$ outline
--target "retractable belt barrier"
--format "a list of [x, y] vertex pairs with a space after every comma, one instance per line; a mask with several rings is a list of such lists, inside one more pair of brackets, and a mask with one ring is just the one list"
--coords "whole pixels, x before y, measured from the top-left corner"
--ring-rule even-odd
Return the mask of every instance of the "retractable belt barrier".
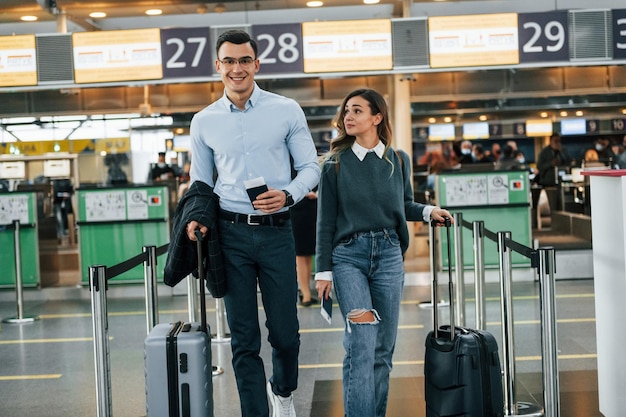
[[[89, 267], [89, 283], [91, 295], [92, 320], [94, 347], [97, 417], [112, 417], [111, 381], [110, 366], [107, 299], [108, 280], [113, 278], [143, 263], [144, 267], [147, 334], [159, 322], [158, 313], [157, 272], [156, 268], [158, 256], [167, 253], [169, 243], [160, 247], [150, 246], [143, 246], [143, 252], [127, 260], [108, 268], [103, 265], [93, 265]], [[197, 290], [195, 279], [190, 274], [187, 278], [188, 282], [188, 307], [190, 321], [194, 321], [198, 313], [196, 304]], [[223, 330], [225, 326], [225, 317], [223, 313], [222, 299], [216, 299], [218, 339], [224, 339]], [[213, 366], [213, 376], [223, 373], [222, 367]]]
[[[483, 221], [464, 221], [461, 213], [454, 213], [454, 236], [456, 287], [457, 307], [455, 325], [465, 327], [465, 296], [462, 239], [462, 229], [467, 228], [473, 233], [476, 328], [485, 330], [486, 312], [484, 290], [485, 283], [484, 238], [489, 239], [496, 243], [499, 256], [499, 271], [503, 353], [504, 416], [529, 415], [537, 416], [560, 417], [559, 379], [557, 351], [556, 312], [554, 278], [555, 266], [555, 249], [551, 247], [532, 249], [511, 239], [511, 232], [505, 231], [493, 232], [485, 228]], [[540, 290], [540, 312], [542, 356], [542, 366], [544, 405], [543, 409], [533, 404], [517, 402], [515, 396], [515, 364], [512, 295], [511, 285], [512, 281], [512, 264], [511, 257], [513, 250], [531, 261], [531, 268], [535, 268], [539, 276]], [[429, 228], [431, 273], [437, 275], [435, 235], [434, 228]], [[437, 305], [437, 300], [432, 300], [434, 309]]]
[[23, 290], [22, 267], [21, 242], [20, 235], [21, 225], [19, 220], [13, 220], [12, 225], [14, 232], [14, 243], [15, 263], [16, 285], [15, 283], [16, 297], [17, 314], [16, 316], [3, 319], [2, 322], [10, 324], [17, 324], [30, 323], [40, 319], [38, 316], [25, 316], [23, 309]]

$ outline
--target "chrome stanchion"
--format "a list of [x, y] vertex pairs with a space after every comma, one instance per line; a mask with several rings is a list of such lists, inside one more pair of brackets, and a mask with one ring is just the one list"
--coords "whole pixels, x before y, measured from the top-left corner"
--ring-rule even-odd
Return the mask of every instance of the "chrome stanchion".
[[[230, 335], [225, 332], [225, 311], [223, 299], [217, 297], [216, 302], [216, 333], [212, 334], [211, 341], [215, 343], [230, 343]], [[212, 375], [217, 376], [223, 374], [224, 372], [223, 368], [218, 365], [212, 365]]]
[[551, 417], [560, 417], [559, 380], [558, 357], [556, 316], [555, 293], [554, 282], [555, 262], [555, 252], [554, 248], [541, 248], [539, 251], [539, 268], [541, 322], [542, 338], [541, 337], [543, 358], [542, 365], [543, 368], [544, 404], [545, 415]]
[[511, 239], [511, 232], [497, 232], [497, 240], [499, 256], [499, 273], [501, 284], [501, 314], [503, 347], [502, 345], [503, 357], [504, 416], [543, 416], [543, 409], [535, 404], [516, 401], [516, 387], [515, 380], [516, 376], [515, 361], [513, 316], [512, 277], [512, 252], [506, 245], [506, 241]]
[[92, 318], [94, 348], [95, 370], [96, 394], [96, 413], [97, 417], [112, 417], [110, 364], [107, 303], [106, 294], [107, 287], [106, 272], [106, 267], [102, 265], [89, 266], [89, 277], [91, 296]]
[[484, 221], [475, 221], [472, 223], [473, 227], [474, 267], [475, 306], [476, 326], [477, 329], [486, 330], [486, 308], [484, 292], [485, 283], [484, 238]]
[[506, 247], [506, 239], [510, 239], [510, 232], [497, 232], [497, 238], [499, 257], [499, 271], [501, 287], [501, 311], [502, 333], [503, 344], [502, 348], [503, 356], [503, 378], [505, 415], [509, 416], [513, 415], [517, 415], [517, 406], [515, 398], [515, 366], [513, 317], [511, 279], [512, 273], [511, 258], [512, 252]]
[[225, 308], [223, 300], [224, 299], [218, 298], [214, 301], [216, 301], [216, 332], [213, 336], [212, 341], [218, 343], [230, 343], [230, 334], [226, 333], [226, 319]]
[[156, 250], [156, 246], [143, 246], [143, 252], [147, 254], [146, 260], [144, 262], [144, 274], [146, 309], [146, 317], [147, 333], [149, 334], [154, 326], [159, 323], [158, 303], [156, 269], [157, 261]]
[[188, 306], [189, 322], [199, 322], [199, 312], [197, 303], [198, 297], [198, 286], [197, 282], [195, 278], [191, 273], [187, 277], [187, 292]]
[[15, 286], [16, 292], [17, 316], [3, 319], [3, 323], [15, 324], [30, 323], [40, 319], [38, 316], [24, 316], [23, 309], [23, 286], [21, 262], [22, 260], [21, 251], [20, 228], [20, 220], [13, 220], [14, 232], [15, 262], [16, 281]]
[[[456, 312], [456, 325], [463, 327], [466, 327], [465, 308], [465, 292], [464, 269], [463, 244], [462, 234], [463, 222], [462, 213], [458, 212], [453, 214], [454, 218], [454, 236], [455, 258], [455, 269], [456, 281], [455, 290], [456, 302], [455, 306]], [[448, 246], [452, 243], [448, 242]]]
[[431, 283], [431, 301], [427, 303], [420, 303], [419, 307], [424, 309], [433, 308], [434, 320], [437, 320], [434, 308], [448, 305], [448, 302], [437, 300], [438, 294], [437, 290], [434, 285], [437, 281], [438, 266], [437, 261], [436, 235], [435, 228], [429, 225], [429, 257], [430, 261]]

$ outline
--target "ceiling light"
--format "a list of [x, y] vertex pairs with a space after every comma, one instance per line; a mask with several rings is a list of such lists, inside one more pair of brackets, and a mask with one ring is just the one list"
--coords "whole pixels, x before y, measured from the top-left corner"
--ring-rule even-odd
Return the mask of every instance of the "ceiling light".
[[435, 123], [436, 121], [437, 120], [433, 117], [430, 117], [428, 120], [429, 123]]
[[309, 1], [306, 3], [307, 7], [312, 7], [312, 8], [316, 7], [320, 7], [323, 6], [324, 3], [321, 1]]
[[443, 119], [445, 123], [450, 123], [452, 120], [452, 118], [448, 116], [447, 117], [443, 117], [445, 118]]
[[540, 115], [541, 118], [546, 118], [548, 117], [548, 113], [546, 112], [541, 112]]
[[622, 109], [622, 114], [626, 114], [626, 109]]
[[480, 115], [479, 118], [480, 121], [485, 121], [487, 120], [487, 116], [485, 115]]
[[208, 7], [206, 5], [202, 4], [203, 5], [199, 5], [196, 9], [196, 13], [201, 14], [209, 13], [208, 12]]
[[363, 0], [363, 3], [366, 4], [377, 4], [381, 1], [379, 0]]
[[95, 18], [103, 18], [107, 16], [108, 15], [104, 12], [93, 12], [89, 14], [90, 17]]
[[151, 16], [155, 16], [163, 14], [161, 9], [148, 9], [150, 10], [146, 10], [145, 14]]
[[584, 112], [580, 110], [579, 110], [575, 112], [576, 116], [583, 116]]
[[214, 8], [214, 11], [217, 13], [223, 13], [227, 11], [227, 10], [226, 6], [222, 3], [217, 3]]
[[29, 15], [25, 15], [20, 18], [20, 20], [27, 22], [31, 22], [36, 21], [39, 19], [35, 16]]
[[559, 113], [561, 117], [566, 117], [568, 116], [568, 112], [566, 111], [562, 111]]

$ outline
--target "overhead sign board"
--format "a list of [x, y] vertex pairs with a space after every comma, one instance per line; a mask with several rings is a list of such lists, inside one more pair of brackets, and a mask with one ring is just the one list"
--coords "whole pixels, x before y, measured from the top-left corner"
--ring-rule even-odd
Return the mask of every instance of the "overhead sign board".
[[21, 35], [19, 36], [0, 36], [0, 86], [24, 86], [37, 84], [36, 48], [35, 35]]
[[163, 75], [160, 33], [160, 28], [147, 29], [73, 33], [72, 37], [73, 45], [75, 83], [93, 83], [138, 80], [161, 79]]
[[391, 70], [392, 65], [391, 19], [374, 19], [372, 20], [307, 22], [302, 23], [304, 66], [304, 73], [315, 73], [351, 71]]
[[491, 14], [431, 17], [428, 19], [429, 35], [430, 67], [435, 68], [485, 66], [518, 64], [519, 60], [518, 53], [518, 36], [517, 13], [505, 13], [503, 14]]

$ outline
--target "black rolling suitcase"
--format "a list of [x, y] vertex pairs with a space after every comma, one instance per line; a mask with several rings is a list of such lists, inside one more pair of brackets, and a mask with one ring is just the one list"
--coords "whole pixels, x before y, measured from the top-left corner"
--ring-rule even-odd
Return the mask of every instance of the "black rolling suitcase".
[[[446, 226], [448, 241], [448, 265], [451, 325], [438, 327], [437, 294], [437, 279], [434, 273], [433, 288], [433, 306], [434, 330], [427, 334], [424, 365], [426, 413], [426, 417], [499, 417], [504, 415], [504, 405], [501, 370], [497, 342], [491, 333], [485, 331], [459, 327], [455, 327], [452, 321], [454, 307], [450, 247], [450, 220], [446, 219]], [[449, 331], [454, 328], [454, 332]]]
[[147, 417], [213, 417], [212, 359], [210, 334], [207, 324], [203, 266], [201, 260], [201, 236], [198, 231], [198, 252], [200, 285], [201, 323], [184, 323], [180, 321], [172, 324], [163, 323], [155, 326], [145, 340], [144, 344]]

